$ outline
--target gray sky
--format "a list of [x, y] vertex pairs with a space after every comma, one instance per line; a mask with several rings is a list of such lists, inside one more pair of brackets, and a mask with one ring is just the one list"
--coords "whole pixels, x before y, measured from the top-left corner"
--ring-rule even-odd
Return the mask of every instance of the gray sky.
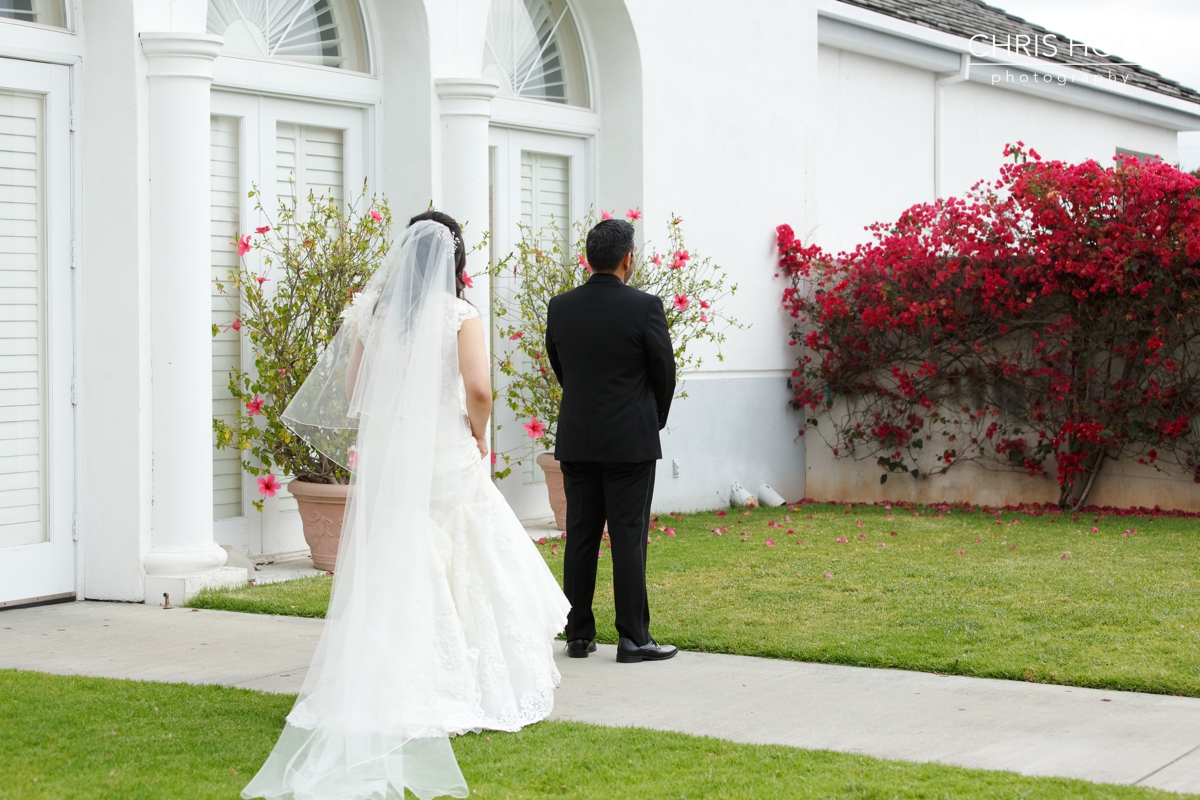
[[1200, 90], [1200, 5], [1197, 0], [984, 0], [990, 4], [1056, 32], [1090, 44], [1144, 66], [1192, 88]]
[[[984, 0], [990, 4], [1058, 33], [1095, 46], [1150, 69], [1193, 89], [1200, 90], [1200, 0]], [[1200, 131], [1179, 134], [1179, 161], [1182, 168], [1190, 170], [1200, 168]]]

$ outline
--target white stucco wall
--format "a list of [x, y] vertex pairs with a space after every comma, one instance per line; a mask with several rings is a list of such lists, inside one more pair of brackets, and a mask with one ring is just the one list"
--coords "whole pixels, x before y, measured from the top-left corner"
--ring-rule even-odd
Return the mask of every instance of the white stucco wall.
[[817, 151], [814, 224], [811, 229], [792, 224], [797, 233], [836, 253], [867, 239], [863, 227], [875, 221], [894, 219], [914, 203], [931, 201], [934, 196], [933, 157], [934, 75], [930, 72], [822, 45], [818, 57]]
[[1105, 167], [1112, 166], [1117, 148], [1154, 154], [1173, 164], [1176, 159], [1176, 133], [1171, 130], [976, 82], [944, 87], [947, 158], [946, 194], [960, 194], [981, 178], [995, 179], [1005, 144], [1020, 141], [1037, 150], [1044, 159], [1057, 159], [1072, 162], [1094, 159]]
[[[628, 4], [642, 48], [646, 232], [651, 241], [665, 241], [665, 223], [673, 213], [683, 218], [689, 246], [725, 267], [739, 290], [726, 309], [750, 328], [729, 333], [722, 362], [704, 348], [704, 377], [687, 382], [689, 397], [673, 406], [670, 435], [664, 437], [655, 501], [657, 510], [711, 508], [726, 500], [732, 478], [750, 484], [766, 478], [786, 496], [803, 496], [803, 446], [793, 441], [798, 426], [787, 418], [784, 380], [791, 363], [783, 314], [777, 311], [782, 283], [775, 278], [774, 226], [786, 220], [804, 224], [810, 168], [808, 141], [815, 116], [816, 14], [812, 3], [779, 1], [750, 4], [641, 0]], [[681, 478], [671, 478], [671, 460], [679, 460]]]
[[142, 555], [150, 545], [151, 469], [150, 334], [148, 224], [147, 82], [145, 62], [136, 38], [135, 9], [127, 2], [85, 2], [77, 26], [87, 51], [82, 69], [83, 219], [81, 262], [75, 279], [82, 307], [82, 352], [77, 353], [77, 372], [82, 381], [78, 421], [82, 431], [82, 480], [78, 490], [86, 598], [140, 601], [143, 595]]
[[1192, 171], [1200, 169], [1200, 132], [1190, 131], [1178, 133], [1178, 148], [1179, 166], [1186, 171]]

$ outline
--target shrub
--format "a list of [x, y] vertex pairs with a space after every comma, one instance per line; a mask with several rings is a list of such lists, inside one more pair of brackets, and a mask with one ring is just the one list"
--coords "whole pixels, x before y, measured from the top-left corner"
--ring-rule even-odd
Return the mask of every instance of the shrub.
[[[245, 409], [232, 426], [216, 418], [213, 423], [218, 448], [234, 447], [243, 453], [241, 464], [247, 472], [260, 477], [260, 494], [274, 494], [274, 472], [313, 482], [346, 483], [350, 473], [296, 436], [283, 422], [280, 416], [342, 324], [341, 315], [355, 293], [360, 292], [388, 252], [391, 217], [386, 201], [372, 198], [361, 213], [357, 207], [365, 198], [365, 193], [344, 210], [331, 198], [307, 196], [308, 213], [300, 217], [293, 185], [292, 198], [280, 200], [277, 219], [238, 238], [239, 268], [230, 272], [228, 283], [218, 285], [219, 292], [230, 295], [240, 317], [232, 324], [247, 334], [254, 356], [254, 369], [231, 372], [229, 390]], [[262, 273], [250, 268], [244, 257], [252, 250], [261, 252]], [[255, 208], [266, 216], [257, 187], [249, 195], [257, 199]], [[254, 504], [262, 511], [262, 498]]]
[[[494, 353], [496, 366], [507, 382], [496, 391], [525, 427], [528, 438], [549, 451], [554, 445], [561, 390], [544, 350], [547, 308], [551, 297], [584, 284], [591, 273], [586, 256], [586, 234], [598, 221], [591, 213], [571, 226], [575, 239], [568, 243], [566, 234], [553, 219], [545, 230], [537, 231], [524, 224], [519, 225], [521, 236], [514, 252], [504, 257], [492, 268], [493, 308], [499, 337], [509, 346]], [[703, 359], [694, 352], [693, 344], [702, 341], [716, 345], [718, 360], [726, 329], [742, 325], [721, 311], [722, 302], [737, 291], [737, 285], [727, 285], [724, 269], [686, 249], [681, 219], [673, 216], [668, 227], [669, 245], [665, 254], [653, 250], [637, 253], [637, 267], [629, 284], [662, 298], [674, 354], [678, 377], [700, 368]], [[505, 462], [495, 475], [499, 480], [510, 475], [513, 452], [495, 454]], [[633, 221], [641, 218], [641, 211], [631, 210], [626, 216]]]
[[871, 225], [872, 240], [836, 257], [799, 242], [787, 224], [776, 229], [781, 271], [791, 283], [783, 293], [783, 306], [795, 320], [790, 344], [801, 350], [790, 383], [793, 407], [807, 409], [806, 427], [818, 427], [822, 415], [830, 422], [829, 444], [837, 456], [874, 459], [883, 469], [881, 483], [894, 473], [937, 474], [967, 460], [996, 463], [1036, 475], [1053, 468], [1060, 486], [1060, 506], [1081, 506], [1105, 462], [1130, 456], [1154, 468], [1188, 473], [1200, 483], [1200, 439], [1193, 421], [1200, 405], [1200, 326], [1196, 325], [1200, 289], [1200, 179], [1161, 162], [1126, 157], [1113, 167], [1045, 161], [1018, 141], [995, 182], [978, 182], [965, 197], [912, 206], [895, 223]]

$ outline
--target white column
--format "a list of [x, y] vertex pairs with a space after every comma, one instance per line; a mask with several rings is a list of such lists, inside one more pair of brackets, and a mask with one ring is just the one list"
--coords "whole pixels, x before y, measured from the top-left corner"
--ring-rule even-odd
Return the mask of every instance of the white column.
[[[499, 87], [496, 83], [476, 78], [455, 78], [436, 78], [435, 83], [440, 100], [442, 169], [440, 210], [451, 215], [462, 224], [466, 224], [464, 239], [468, 248], [475, 246], [489, 228], [488, 163], [490, 104]], [[488, 266], [488, 252], [485, 248], [469, 256], [467, 272], [474, 275], [474, 289], [467, 291], [467, 296], [481, 312], [485, 329], [490, 331], [489, 290], [490, 282], [485, 273]]]
[[226, 552], [213, 541], [212, 531], [210, 269], [210, 89], [213, 62], [223, 41], [214, 35], [175, 33], [140, 33], [141, 46], [148, 57], [151, 299], [151, 336], [153, 499], [150, 550], [144, 554], [145, 603], [162, 603], [165, 591], [173, 604], [183, 603], [205, 585], [232, 585], [246, 581], [246, 570], [225, 569]]

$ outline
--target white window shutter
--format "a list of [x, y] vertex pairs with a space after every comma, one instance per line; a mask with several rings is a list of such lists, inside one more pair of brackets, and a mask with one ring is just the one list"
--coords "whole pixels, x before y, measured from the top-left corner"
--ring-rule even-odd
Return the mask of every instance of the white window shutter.
[[344, 183], [344, 147], [342, 130], [278, 122], [276, 133], [276, 192], [281, 201], [292, 197], [293, 185], [298, 195], [298, 214], [307, 214], [307, 197], [311, 191], [316, 198], [331, 198], [341, 207], [345, 200]]
[[[528, 151], [521, 151], [521, 221], [536, 233], [541, 241], [549, 244], [553, 233], [552, 224], [558, 226], [561, 245], [566, 248], [571, 231], [570, 184], [570, 158], [566, 156]], [[541, 483], [545, 481], [544, 473], [530, 456], [523, 459], [522, 481], [526, 484]]]
[[[297, 193], [297, 215], [301, 220], [309, 213], [308, 196], [310, 192], [317, 198], [333, 199], [339, 208], [345, 208], [344, 173], [344, 136], [342, 130], [280, 122], [276, 123], [276, 192], [280, 203], [291, 199], [293, 190]], [[279, 511], [289, 511], [297, 508], [294, 498], [286, 490], [279, 495]]]
[[[210, 164], [211, 178], [211, 225], [212, 321], [221, 331], [212, 341], [212, 395], [213, 415], [232, 425], [237, 423], [239, 403], [229, 392], [230, 373], [241, 369], [241, 336], [231, 325], [239, 316], [239, 296], [229, 280], [230, 270], [239, 266], [234, 241], [241, 231], [239, 216], [241, 197], [239, 177], [239, 120], [233, 117], [213, 116], [211, 122]], [[232, 449], [216, 449], [214, 442], [213, 465], [214, 494], [213, 519], [219, 520], [243, 515], [242, 476], [239, 451]], [[217, 290], [218, 281], [226, 287], [226, 294]]]
[[48, 541], [46, 521], [46, 428], [45, 275], [44, 210], [45, 170], [44, 99], [39, 95], [0, 90], [0, 548]]

